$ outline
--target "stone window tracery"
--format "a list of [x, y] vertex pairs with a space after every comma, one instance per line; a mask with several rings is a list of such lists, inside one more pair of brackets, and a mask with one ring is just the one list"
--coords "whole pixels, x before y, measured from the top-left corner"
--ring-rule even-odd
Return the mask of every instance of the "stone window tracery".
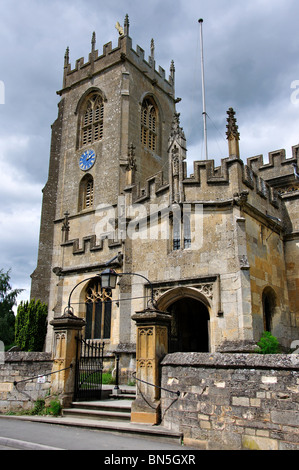
[[79, 192], [79, 211], [93, 207], [94, 195], [94, 183], [93, 178], [92, 176], [88, 174], [83, 177], [80, 183]]
[[157, 147], [157, 141], [158, 137], [157, 133], [158, 123], [158, 114], [157, 109], [152, 99], [148, 98], [143, 101], [142, 105], [141, 114], [141, 142], [144, 147], [156, 153]]
[[85, 104], [82, 110], [81, 116], [80, 137], [80, 145], [81, 147], [103, 139], [103, 130], [104, 108], [103, 100], [100, 94], [94, 92], [88, 99]]
[[172, 224], [171, 228], [172, 232], [172, 250], [175, 251], [182, 249], [191, 249], [191, 221], [190, 214], [186, 214], [182, 218], [180, 214], [179, 217], [174, 214], [172, 218]]
[[110, 339], [111, 333], [111, 321], [112, 299], [112, 295], [111, 290], [105, 290], [101, 289], [100, 281], [94, 280], [88, 285], [85, 297], [86, 312], [86, 316], [85, 339]]

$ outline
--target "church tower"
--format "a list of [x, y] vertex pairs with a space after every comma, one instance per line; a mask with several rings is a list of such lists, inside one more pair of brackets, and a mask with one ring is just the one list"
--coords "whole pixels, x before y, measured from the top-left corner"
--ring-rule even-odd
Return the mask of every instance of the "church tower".
[[[298, 198], [298, 146], [293, 147], [293, 158], [286, 159], [285, 151], [275, 151], [269, 154], [269, 164], [263, 164], [262, 156], [250, 157], [246, 165], [241, 158], [239, 146], [240, 137], [234, 109], [229, 108], [227, 123], [228, 155], [216, 168], [214, 159], [193, 161], [193, 173], [188, 176], [186, 169], [186, 138], [175, 108], [175, 68], [171, 61], [169, 78], [161, 67], [156, 69], [154, 40], [150, 45], [150, 56], [145, 60], [144, 51], [138, 46], [133, 50], [129, 30], [129, 20], [127, 15], [123, 26], [117, 25], [119, 34], [117, 48], [110, 43], [104, 45], [102, 55], [96, 48], [96, 35], [92, 33], [91, 48], [87, 61], [81, 58], [71, 67], [68, 47], [64, 59], [63, 85], [58, 94], [61, 98], [58, 108], [58, 118], [53, 124], [48, 181], [44, 187], [37, 269], [32, 274], [32, 298], [40, 299], [48, 305], [48, 321], [64, 314], [69, 304], [75, 315], [85, 320], [84, 339], [105, 341], [105, 352], [111, 358], [120, 353], [121, 370], [133, 370], [136, 350], [136, 328], [132, 315], [147, 308], [149, 299], [162, 312], [172, 312], [169, 342], [171, 352], [251, 351], [264, 329], [270, 330], [286, 349], [298, 336], [298, 262], [298, 212], [296, 203]], [[107, 264], [119, 274], [115, 289], [103, 290], [98, 275], [107, 268]], [[45, 350], [51, 351], [53, 330], [49, 326]]]
[[[129, 19], [127, 14], [123, 26], [116, 25], [119, 34], [117, 47], [113, 48], [111, 42], [104, 45], [102, 55], [96, 48], [96, 34], [92, 33], [91, 48], [87, 61], [80, 57], [72, 68], [67, 47], [64, 60], [63, 86], [57, 93], [61, 98], [58, 108], [58, 117], [52, 126], [52, 135], [48, 181], [43, 191], [43, 200], [37, 268], [32, 275], [31, 297], [40, 299], [48, 304], [50, 319], [62, 313], [69, 290], [85, 277], [95, 275], [105, 263], [121, 251], [121, 241], [104, 240], [97, 229], [97, 207], [116, 206], [120, 195], [124, 194], [126, 189], [134, 184], [142, 187], [147, 178], [161, 171], [168, 179], [168, 140], [175, 111], [174, 66], [171, 61], [169, 77], [165, 78], [165, 69], [155, 68], [155, 41], [151, 41], [149, 59], [145, 60], [143, 49], [137, 45], [136, 51], [132, 49], [132, 40], [129, 35]], [[85, 299], [77, 298], [78, 304], [83, 303]]]

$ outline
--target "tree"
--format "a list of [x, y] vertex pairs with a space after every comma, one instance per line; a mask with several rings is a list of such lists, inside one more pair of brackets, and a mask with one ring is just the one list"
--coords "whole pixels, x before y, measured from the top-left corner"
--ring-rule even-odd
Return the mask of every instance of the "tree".
[[20, 349], [24, 351], [42, 351], [47, 330], [47, 316], [48, 312], [47, 305], [38, 300], [33, 299], [29, 302], [21, 302], [19, 306], [18, 305], [15, 327], [15, 342]]
[[15, 316], [13, 310], [13, 306], [16, 305], [16, 299], [19, 294], [24, 289], [16, 289], [12, 290], [10, 283], [10, 271], [4, 272], [2, 268], [0, 271], [0, 339], [6, 346], [14, 344], [15, 332]]

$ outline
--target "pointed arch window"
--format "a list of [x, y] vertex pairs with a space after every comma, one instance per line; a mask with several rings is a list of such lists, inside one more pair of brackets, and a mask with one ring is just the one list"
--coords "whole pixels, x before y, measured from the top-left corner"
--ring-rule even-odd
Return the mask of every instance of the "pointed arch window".
[[104, 109], [103, 99], [99, 93], [92, 93], [86, 101], [83, 107], [81, 115], [80, 136], [80, 146], [83, 146], [103, 139], [103, 131]]
[[158, 151], [157, 150], [158, 140], [158, 135], [157, 131], [158, 127], [158, 115], [157, 108], [154, 103], [152, 99], [148, 98], [143, 101], [141, 112], [141, 142], [144, 147], [154, 152]]
[[88, 174], [83, 177], [80, 183], [79, 192], [79, 211], [93, 207], [94, 197], [94, 183], [93, 178], [92, 176]]
[[88, 286], [86, 292], [85, 300], [86, 310], [86, 314], [85, 339], [110, 339], [111, 333], [111, 321], [112, 299], [112, 295], [111, 290], [105, 290], [101, 288], [100, 282], [96, 280], [92, 280]]

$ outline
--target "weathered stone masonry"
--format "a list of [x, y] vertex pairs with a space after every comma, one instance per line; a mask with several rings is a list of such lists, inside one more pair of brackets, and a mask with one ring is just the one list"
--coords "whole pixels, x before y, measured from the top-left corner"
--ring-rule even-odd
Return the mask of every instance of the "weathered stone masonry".
[[[5, 360], [4, 364], [0, 364], [0, 410], [2, 413], [22, 409], [29, 409], [33, 407], [35, 401], [40, 398], [45, 398], [49, 391], [51, 384], [51, 375], [45, 377], [44, 383], [39, 383], [36, 377], [40, 375], [43, 376], [52, 372], [52, 364], [51, 353], [27, 352], [7, 352], [5, 355]], [[14, 382], [18, 382], [35, 377], [33, 380], [25, 381], [15, 385]]]
[[179, 399], [172, 394], [162, 391], [162, 411], [163, 424], [169, 428], [183, 431], [185, 443], [196, 443], [205, 449], [224, 449], [299, 450], [299, 355], [216, 354], [176, 353], [166, 356], [162, 362], [162, 387], [181, 392]]

